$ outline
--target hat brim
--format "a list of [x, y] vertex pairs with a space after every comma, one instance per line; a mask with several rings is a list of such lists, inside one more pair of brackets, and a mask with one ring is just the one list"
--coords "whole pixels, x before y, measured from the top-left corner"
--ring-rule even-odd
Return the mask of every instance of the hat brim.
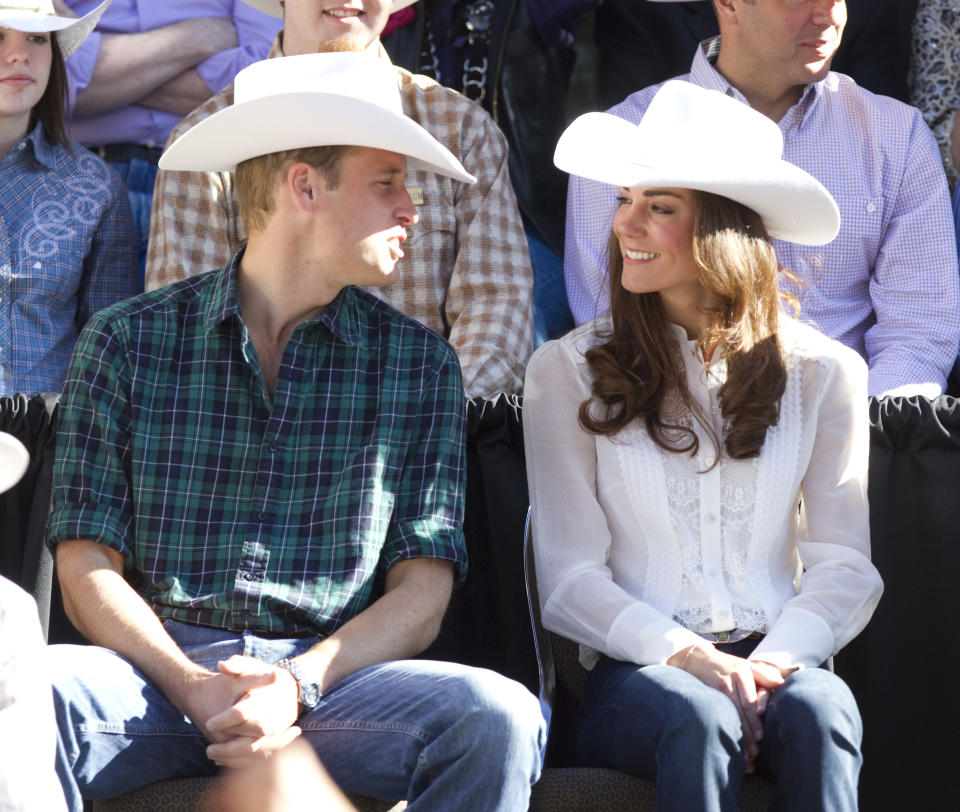
[[26, 471], [29, 464], [29, 455], [22, 443], [10, 434], [0, 431], [0, 493], [6, 491], [18, 482]]
[[[283, 18], [283, 9], [279, 0], [243, 0], [249, 5], [264, 13], [277, 18]], [[418, 1], [416, 0], [394, 0], [393, 12], [398, 11]]]
[[563, 171], [618, 187], [654, 187], [695, 189], [727, 197], [752, 209], [760, 216], [771, 237], [803, 245], [823, 245], [835, 239], [840, 227], [840, 214], [836, 202], [824, 186], [807, 172], [784, 160], [759, 160], [748, 166], [729, 167], [715, 162], [706, 163], [695, 154], [656, 163], [661, 156], [646, 154], [636, 126], [617, 116], [604, 113], [590, 113], [577, 118], [562, 135], [555, 151], [554, 162]]
[[315, 92], [298, 92], [258, 98], [226, 108], [200, 122], [177, 139], [160, 157], [160, 169], [187, 171], [233, 171], [240, 162], [263, 155], [286, 150], [331, 145], [371, 147], [405, 155], [412, 167], [438, 173], [466, 183], [477, 182], [451, 153], [411, 119], [363, 99], [333, 93]]
[[105, 10], [110, 4], [111, 0], [106, 0], [81, 18], [71, 18], [54, 15], [45, 15], [30, 11], [17, 9], [0, 9], [0, 27], [28, 33], [56, 33], [58, 45], [64, 58], [68, 57], [76, 50], [95, 28]]

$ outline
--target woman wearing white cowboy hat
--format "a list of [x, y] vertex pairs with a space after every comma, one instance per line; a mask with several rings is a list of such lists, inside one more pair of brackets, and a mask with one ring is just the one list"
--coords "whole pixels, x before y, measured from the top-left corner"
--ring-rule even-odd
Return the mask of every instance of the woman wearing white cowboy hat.
[[136, 266], [134, 227], [122, 181], [97, 157], [68, 141], [64, 126], [64, 107], [67, 89], [64, 61], [91, 32], [109, 0], [81, 19], [57, 16], [50, 0], [0, 0], [0, 208], [9, 242], [3, 258], [8, 270], [0, 275], [0, 395], [60, 390], [78, 332], [90, 315], [117, 300], [136, 294], [141, 287]]
[[734, 99], [682, 82], [669, 82], [659, 91], [638, 127], [608, 114], [589, 114], [572, 123], [558, 144], [554, 161], [566, 171], [621, 187], [611, 235], [611, 313], [540, 349], [528, 365], [523, 424], [544, 624], [581, 644], [581, 661], [592, 669], [578, 718], [577, 747], [582, 764], [613, 767], [657, 781], [657, 810], [734, 810], [743, 773], [756, 770], [775, 778], [778, 809], [856, 809], [861, 729], [855, 701], [842, 680], [819, 666], [863, 628], [878, 601], [883, 584], [868, 555], [866, 367], [856, 354], [783, 313], [777, 291], [777, 265], [770, 237], [817, 246], [833, 239], [840, 225], [836, 202], [814, 178], [783, 160], [778, 126]]

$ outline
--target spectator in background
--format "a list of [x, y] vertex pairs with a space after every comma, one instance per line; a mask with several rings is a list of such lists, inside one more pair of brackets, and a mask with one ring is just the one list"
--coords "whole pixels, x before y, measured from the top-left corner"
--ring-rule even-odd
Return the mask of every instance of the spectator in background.
[[[782, 279], [781, 287], [799, 297], [803, 315], [829, 336], [855, 349], [868, 361], [870, 395], [920, 395], [932, 398], [942, 392], [956, 357], [960, 332], [960, 285], [947, 186], [934, 139], [917, 109], [864, 90], [848, 77], [829, 71], [847, 19], [843, 0], [812, 0], [796, 4], [773, 0], [713, 0], [722, 37], [702, 43], [684, 80], [731, 95], [776, 121], [784, 133], [785, 158], [809, 172], [829, 189], [840, 206], [843, 226], [835, 242], [816, 250], [775, 241], [779, 262], [800, 278], [801, 286]], [[608, 309], [606, 238], [617, 190], [593, 181], [571, 178], [568, 202], [565, 275], [571, 306], [578, 322], [591, 320]], [[637, 123], [657, 89], [655, 85], [637, 92], [609, 111]]]
[[712, 4], [707, 2], [662, 2], [638, 0], [606, 0], [597, 11], [594, 32], [597, 51], [597, 98], [602, 109], [613, 106], [638, 89], [662, 82], [686, 71], [700, 42], [719, 33]]
[[[406, 182], [421, 220], [410, 229], [398, 280], [389, 287], [375, 289], [375, 295], [445, 337], [455, 349], [463, 371], [464, 388], [469, 397], [521, 391], [525, 365], [533, 347], [532, 274], [520, 216], [507, 167], [507, 146], [503, 135], [483, 108], [430, 79], [396, 68], [405, 111], [457, 156], [479, 181], [471, 186], [411, 168]], [[230, 172], [205, 173], [161, 172], [158, 176], [147, 263], [146, 286], [149, 290], [225, 265], [246, 239]], [[363, 51], [390, 62], [378, 40], [392, 11], [409, 6], [413, 0], [360, 0], [350, 4], [350, 13], [343, 15], [343, 2], [328, 0], [248, 0], [257, 7], [284, 17], [284, 29], [269, 56], [282, 57], [331, 50]], [[171, 135], [171, 141], [194, 125], [233, 102], [232, 84], [186, 117]]]
[[[142, 279], [148, 237], [151, 204], [159, 154], [171, 131], [184, 115], [230, 83], [241, 68], [265, 58], [279, 26], [274, 19], [237, 0], [113, 0], [96, 29], [67, 66], [70, 83], [71, 138], [95, 151], [117, 169], [126, 183], [136, 225]], [[78, 14], [84, 14], [96, 6], [97, 0], [56, 0]]]
[[[29, 595], [12, 582], [0, 576], [0, 720], [0, 812], [60, 812], [66, 808], [54, 768], [56, 747], [55, 722], [49, 675], [44, 660], [45, 644], [38, 619], [36, 604]], [[9, 434], [0, 431], [0, 494], [16, 484], [26, 470], [29, 459], [27, 451], [19, 441]]]
[[45, 0], [36, 11], [22, 9], [22, 3], [0, 3], [0, 265], [0, 396], [60, 391], [79, 330], [93, 313], [140, 290], [136, 267], [134, 230], [129, 205], [119, 176], [99, 158], [69, 141], [64, 133], [65, 59], [73, 53], [94, 26], [106, 3], [79, 20], [55, 15], [50, 0]]
[[912, 49], [909, 74], [910, 102], [920, 110], [937, 139], [945, 169], [951, 187], [956, 185], [958, 174], [952, 147], [956, 127], [954, 115], [960, 105], [960, 0], [919, 0], [912, 28]]
[[395, 63], [415, 73], [425, 75], [477, 102], [491, 114], [509, 142], [509, 172], [523, 219], [534, 276], [533, 302], [536, 343], [562, 334], [573, 325], [564, 287], [562, 259], [566, 176], [554, 167], [551, 160], [554, 146], [566, 123], [565, 104], [575, 59], [573, 41], [579, 25], [598, 0], [522, 0], [513, 3], [466, 0], [422, 0], [414, 6], [412, 17], [394, 16], [401, 25], [382, 42]]

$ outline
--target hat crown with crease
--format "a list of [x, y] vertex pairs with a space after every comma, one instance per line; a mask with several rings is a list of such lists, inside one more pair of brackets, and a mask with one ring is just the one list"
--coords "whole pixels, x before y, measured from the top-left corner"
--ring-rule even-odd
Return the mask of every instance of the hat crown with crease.
[[73, 53], [93, 30], [112, 0], [106, 0], [87, 14], [79, 18], [58, 16], [51, 0], [0, 0], [0, 27], [7, 28], [27, 33], [44, 33], [55, 32], [60, 50], [64, 58]]
[[407, 157], [409, 165], [472, 184], [476, 180], [449, 151], [426, 130], [403, 113], [396, 69], [387, 61], [367, 53], [346, 52], [301, 55], [269, 59], [253, 64], [236, 74], [234, 88], [234, 103], [194, 125], [166, 149], [159, 162], [161, 169], [192, 171], [231, 171], [243, 161], [275, 152], [328, 145], [367, 147], [395, 152]]
[[[249, 5], [265, 13], [278, 18], [283, 17], [283, 9], [280, 0], [243, 0]], [[393, 9], [394, 12], [413, 4], [416, 0], [394, 0]]]
[[783, 137], [776, 123], [734, 98], [677, 79], [664, 83], [651, 101], [639, 125], [607, 113], [588, 113], [575, 120], [562, 135], [555, 151], [555, 164], [562, 170], [610, 185], [696, 189], [728, 197], [758, 212], [772, 237], [807, 245], [825, 245], [837, 235], [840, 225], [839, 208], [827, 189], [809, 173], [782, 159]]

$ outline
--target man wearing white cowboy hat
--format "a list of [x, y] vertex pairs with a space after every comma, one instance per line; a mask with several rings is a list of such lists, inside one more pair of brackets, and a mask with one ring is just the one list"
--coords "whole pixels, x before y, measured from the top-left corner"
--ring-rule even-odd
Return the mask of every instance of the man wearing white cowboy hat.
[[[70, 88], [71, 135], [76, 142], [97, 152], [120, 173], [127, 185], [137, 226], [141, 274], [145, 258], [153, 187], [161, 149], [173, 128], [185, 114], [231, 82], [239, 70], [266, 56], [277, 27], [269, 17], [236, 0], [114, 0], [90, 38], [67, 65]], [[84, 15], [96, 4], [97, 0], [52, 0], [62, 13]]]
[[[396, 69], [405, 111], [451, 151], [479, 181], [474, 185], [413, 170], [406, 183], [420, 215], [420, 224], [410, 232], [399, 282], [376, 293], [385, 301], [447, 338], [455, 349], [462, 368], [466, 393], [470, 396], [519, 391], [533, 343], [533, 278], [522, 223], [508, 172], [506, 140], [491, 118], [480, 106], [429, 79]], [[231, 173], [178, 173], [161, 171], [156, 186], [146, 273], [147, 290], [222, 266], [241, 244], [247, 232], [237, 206]], [[390, 64], [378, 40], [391, 12], [412, 0], [288, 0], [250, 0], [256, 7], [284, 16], [284, 28], [270, 57], [288, 56], [328, 50], [364, 50]], [[171, 141], [205, 117], [231, 103], [233, 90], [229, 87], [189, 115], [172, 134]]]
[[395, 74], [388, 64], [354, 53], [307, 55], [258, 63], [237, 75], [235, 103], [205, 120], [172, 144], [161, 161], [165, 169], [236, 171], [241, 210], [250, 230], [248, 245], [227, 267], [129, 300], [98, 314], [81, 338], [61, 401], [60, 433], [48, 540], [55, 549], [67, 613], [96, 647], [52, 647], [62, 778], [70, 806], [79, 811], [81, 797], [110, 797], [146, 783], [256, 761], [303, 733], [335, 780], [347, 791], [389, 799], [408, 798], [411, 809], [524, 809], [538, 772], [543, 723], [537, 701], [523, 686], [489, 671], [411, 658], [435, 637], [453, 586], [466, 567], [462, 530], [464, 397], [456, 357], [446, 341], [354, 285], [385, 285], [393, 275], [418, 214], [404, 185], [407, 163], [469, 183], [474, 179], [446, 149], [402, 113]]
[[[54, 771], [55, 727], [48, 672], [43, 657], [45, 645], [37, 614], [37, 607], [32, 597], [14, 583], [0, 576], [0, 678], [0, 728], [4, 733], [0, 738], [0, 810], [42, 809], [57, 812], [66, 808]], [[15, 485], [27, 470], [29, 454], [19, 440], [5, 432], [0, 432], [0, 494]]]
[[[733, 96], [776, 121], [784, 134], [785, 158], [811, 173], [829, 189], [841, 208], [842, 226], [836, 241], [815, 251], [777, 241], [777, 259], [804, 281], [801, 288], [782, 283], [801, 298], [802, 315], [828, 335], [857, 350], [868, 362], [870, 395], [939, 395], [943, 390], [960, 342], [960, 286], [948, 191], [935, 141], [918, 111], [890, 98], [875, 95], [829, 69], [847, 19], [844, 0], [714, 0], [721, 38], [702, 42], [686, 80]], [[569, 299], [576, 320], [581, 323], [603, 313], [607, 307], [605, 250], [615, 193], [601, 183], [574, 178], [569, 186], [565, 272]], [[659, 86], [650, 86], [633, 94], [609, 111], [636, 124]]]

